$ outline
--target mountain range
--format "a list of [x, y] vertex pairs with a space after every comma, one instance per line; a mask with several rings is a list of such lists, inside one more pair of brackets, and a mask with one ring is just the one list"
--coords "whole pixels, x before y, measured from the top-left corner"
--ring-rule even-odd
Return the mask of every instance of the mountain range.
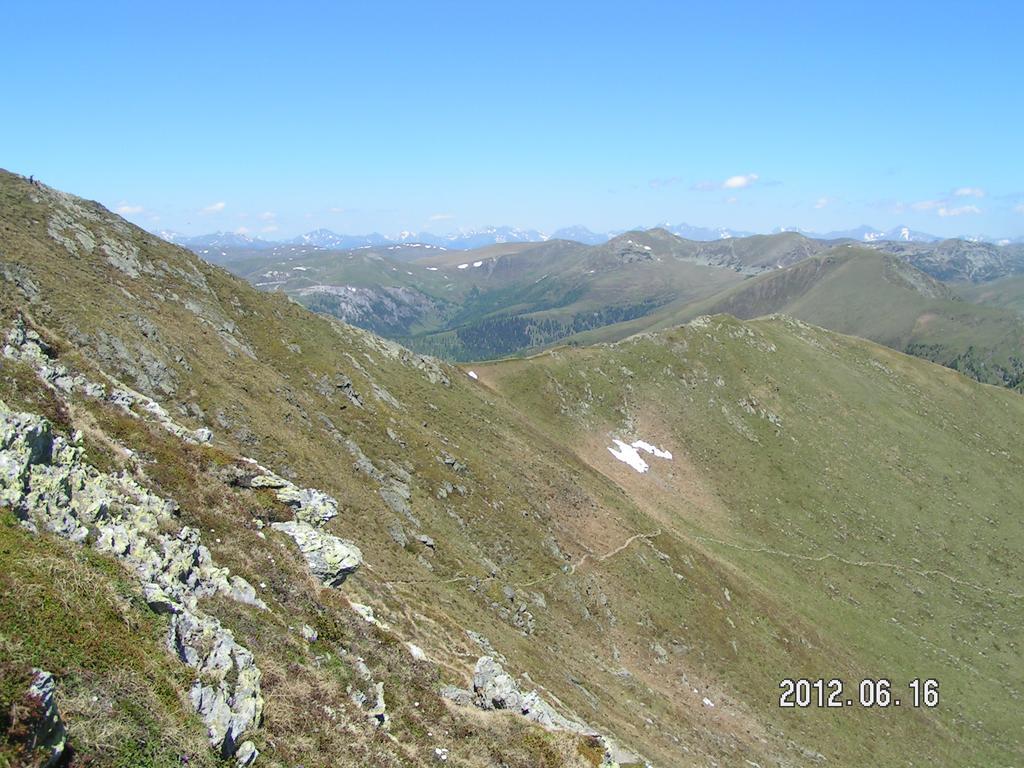
[[[340, 234], [321, 228], [287, 240], [279, 241], [267, 240], [241, 233], [220, 231], [203, 235], [187, 236], [168, 230], [157, 231], [157, 235], [170, 242], [199, 251], [225, 247], [259, 249], [270, 249], [286, 245], [308, 246], [326, 249], [348, 249], [414, 243], [455, 250], [467, 250], [488, 245], [522, 242], [542, 242], [552, 239], [565, 239], [589, 245], [604, 243], [628, 230], [594, 232], [584, 226], [572, 226], [545, 233], [536, 230], [502, 226], [460, 231], [442, 235], [425, 232], [401, 232], [396, 235], [373, 233], [362, 235]], [[794, 228], [779, 228], [774, 232], [798, 232], [812, 238], [829, 240], [850, 239], [868, 243], [884, 241], [925, 243], [940, 242], [943, 238], [901, 226], [884, 231], [865, 225], [849, 230], [816, 233]], [[657, 227], [689, 240], [706, 241], [753, 236], [752, 232], [722, 228], [710, 228], [665, 222]], [[1024, 237], [1000, 240], [979, 235], [960, 237], [968, 241], [1004, 244], [1024, 242]], [[648, 228], [637, 226], [634, 231]]]

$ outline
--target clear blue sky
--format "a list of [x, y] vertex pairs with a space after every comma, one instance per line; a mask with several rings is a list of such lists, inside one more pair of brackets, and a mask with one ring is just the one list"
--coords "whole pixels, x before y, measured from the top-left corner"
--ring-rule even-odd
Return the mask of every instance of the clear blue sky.
[[579, 223], [598, 230], [669, 221], [764, 231], [790, 225], [821, 231], [867, 223], [882, 227], [903, 224], [942, 235], [981, 232], [1000, 237], [1024, 234], [1024, 55], [1021, 51], [1024, 14], [1021, 3], [825, 3], [649, 2], [281, 3], [55, 3], [10, 3], [3, 12], [3, 92], [0, 102], [0, 165], [102, 202], [144, 226], [191, 233], [243, 228], [273, 239], [322, 226], [345, 232], [451, 229], [497, 223], [544, 229]]

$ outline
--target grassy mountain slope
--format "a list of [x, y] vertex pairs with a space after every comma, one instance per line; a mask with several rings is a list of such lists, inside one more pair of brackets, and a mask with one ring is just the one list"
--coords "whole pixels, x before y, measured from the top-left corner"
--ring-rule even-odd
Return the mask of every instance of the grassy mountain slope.
[[740, 279], [734, 271], [701, 263], [691, 255], [688, 243], [660, 230], [625, 235], [601, 246], [589, 247], [568, 241], [491, 246], [467, 252], [429, 252], [423, 258], [404, 263], [394, 260], [389, 249], [360, 249], [348, 252], [321, 251], [269, 259], [263, 254], [227, 264], [232, 270], [263, 289], [284, 291], [311, 308], [402, 341], [413, 348], [455, 359], [476, 359], [520, 352], [582, 330], [646, 314], [660, 305], [676, 301], [690, 301], [713, 294]]
[[952, 289], [896, 258], [870, 249], [843, 246], [792, 266], [755, 277], [714, 297], [682, 306], [676, 305], [642, 320], [609, 327], [572, 339], [580, 343], [621, 339], [635, 332], [668, 328], [703, 314], [726, 313], [745, 319], [781, 312], [833, 330], [865, 338], [949, 366], [985, 382], [1019, 389], [1024, 382], [1024, 322], [1011, 311], [960, 301]]
[[1024, 315], [1024, 276], [1011, 276], [985, 283], [959, 283], [954, 286], [956, 293], [965, 300], [973, 303], [1012, 310], [1018, 314]]
[[[1014, 504], [1020, 498], [1023, 410], [1019, 398], [872, 345], [789, 323], [718, 321], [606, 348], [551, 354], [479, 370], [482, 381], [256, 288], [125, 223], [98, 206], [3, 173], [0, 177], [0, 312], [5, 330], [22, 314], [63, 364], [97, 381], [113, 375], [160, 402], [184, 427], [212, 429], [212, 445], [190, 445], [111, 402], [44, 390], [30, 370], [3, 358], [0, 397], [10, 407], [47, 415], [63, 435], [80, 430], [88, 461], [107, 472], [124, 472], [180, 506], [177, 519], [199, 530], [217, 562], [254, 584], [267, 612], [217, 597], [202, 603], [252, 651], [263, 673], [264, 720], [254, 737], [262, 765], [430, 765], [440, 747], [457, 766], [586, 766], [601, 762], [591, 740], [529, 724], [511, 713], [483, 712], [446, 703], [438, 693], [444, 683], [466, 687], [476, 659], [491, 647], [524, 689], [538, 688], [551, 703], [659, 765], [790, 765], [939, 764], [1013, 764], [1022, 761], [1019, 708], [991, 706], [1020, 696], [1021, 535]], [[134, 766], [214, 762], [187, 702], [192, 673], [158, 648], [163, 617], [153, 616], [117, 564], [45, 535], [32, 538], [6, 518], [0, 570], [25, 599], [0, 614], [0, 642], [21, 670], [38, 665], [55, 673], [73, 745], [95, 765], [127, 764], [108, 726], [151, 748]], [[289, 514], [271, 495], [230, 482], [249, 456], [295, 483], [324, 490], [338, 500], [340, 513], [326, 528], [360, 546], [366, 564], [337, 590], [313, 582], [292, 542], [268, 527]], [[778, 707], [778, 681], [798, 675], [940, 677], [944, 704], [937, 710], [791, 712]], [[141, 637], [137, 656], [120, 651], [129, 634], [51, 629], [60, 601], [101, 627], [118, 620], [83, 609], [83, 593], [31, 555], [33, 548], [53, 551], [96, 596], [121, 595], [125, 625]], [[609, 433], [661, 443], [678, 458], [641, 476], [611, 458]], [[382, 685], [390, 721], [383, 729], [350, 696], [362, 685], [361, 666]], [[96, 655], [121, 660], [125, 685], [115, 690], [96, 671]], [[349, 602], [370, 605], [387, 630], [360, 620]], [[68, 696], [111, 699], [98, 716]], [[423, 648], [425, 659], [411, 657], [404, 642]]]
[[[1020, 722], [1021, 661], [1022, 527], [1017, 505], [1024, 407], [1018, 395], [973, 383], [957, 374], [877, 346], [784, 318], [743, 322], [720, 316], [687, 327], [636, 337], [612, 346], [557, 350], [522, 361], [509, 361], [476, 368], [481, 380], [533, 416], [536, 426], [612, 479], [668, 533], [699, 544], [734, 573], [767, 590], [817, 635], [797, 641], [808, 658], [760, 659], [777, 678], [792, 675], [912, 678], [925, 673], [941, 680], [945, 706], [929, 713], [900, 711], [860, 720], [825, 710], [793, 713], [790, 723], [841, 742], [848, 759], [874, 764], [918, 764], [921, 745], [951, 739], [966, 745], [964, 757], [931, 758], [939, 764], [1014, 764], [1021, 760]], [[608, 454], [611, 436], [644, 439], [672, 452], [672, 461], [650, 459], [650, 473], [638, 475]], [[744, 624], [731, 618], [724, 636], [735, 660], [750, 654]], [[913, 731], [902, 759], [881, 754], [904, 726]], [[861, 741], [873, 725], [886, 731], [872, 747]], [[728, 595], [715, 601], [726, 617], [734, 609]], [[763, 687], [755, 693], [767, 704], [772, 695]]]

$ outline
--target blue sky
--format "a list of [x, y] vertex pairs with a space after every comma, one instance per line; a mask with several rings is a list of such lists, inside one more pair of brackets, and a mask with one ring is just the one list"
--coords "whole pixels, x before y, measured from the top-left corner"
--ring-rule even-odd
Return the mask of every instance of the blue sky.
[[985, 233], [996, 237], [1024, 235], [1024, 57], [1019, 50], [1024, 11], [1019, 3], [820, 3], [614, 3], [592, 2], [540, 3], [57, 3], [40, 1], [5, 8], [0, 165], [101, 202], [143, 226], [191, 233], [241, 229], [273, 239], [322, 226], [345, 232], [454, 229], [500, 223], [549, 230], [574, 223], [600, 230], [669, 221], [763, 231], [793, 225], [822, 232], [867, 223], [883, 228], [901, 224], [942, 235]]

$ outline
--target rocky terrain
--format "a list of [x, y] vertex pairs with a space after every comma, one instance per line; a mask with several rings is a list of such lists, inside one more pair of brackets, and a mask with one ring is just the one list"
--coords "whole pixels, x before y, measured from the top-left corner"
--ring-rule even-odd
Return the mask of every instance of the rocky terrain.
[[[1014, 511], [1021, 494], [1024, 412], [1020, 397], [887, 349], [784, 318], [745, 323], [721, 316], [623, 342], [463, 370], [265, 292], [121, 220], [95, 203], [0, 173], [0, 692], [0, 760], [16, 765], [502, 766], [1015, 764], [1024, 758], [1019, 708], [990, 705], [1019, 698], [1023, 534]], [[779, 680], [795, 676], [881, 677], [942, 679], [943, 707], [789, 711], [778, 707]]]

